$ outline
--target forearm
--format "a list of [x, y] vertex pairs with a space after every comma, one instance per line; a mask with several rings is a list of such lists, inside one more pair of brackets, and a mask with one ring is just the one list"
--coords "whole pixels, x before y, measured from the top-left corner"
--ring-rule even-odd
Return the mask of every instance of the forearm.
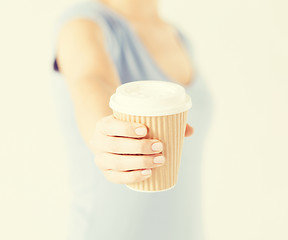
[[73, 19], [63, 26], [61, 33], [59, 35], [57, 57], [60, 72], [65, 79], [74, 104], [75, 113], [79, 130], [84, 139], [89, 146], [97, 121], [105, 116], [112, 114], [112, 111], [109, 107], [109, 101], [110, 97], [115, 91], [117, 87], [121, 84], [116, 67], [115, 67], [112, 59], [106, 50], [105, 43], [105, 37], [99, 26], [89, 19]]
[[77, 121], [78, 127], [83, 138], [87, 144], [89, 146], [93, 133], [94, 133], [96, 124], [98, 120], [108, 115], [112, 114], [112, 110], [109, 108], [109, 104], [110, 96], [116, 91], [117, 85], [109, 83], [106, 81], [95, 78], [85, 78], [87, 79], [82, 79], [69, 84], [68, 84], [71, 95], [74, 105], [74, 109]]

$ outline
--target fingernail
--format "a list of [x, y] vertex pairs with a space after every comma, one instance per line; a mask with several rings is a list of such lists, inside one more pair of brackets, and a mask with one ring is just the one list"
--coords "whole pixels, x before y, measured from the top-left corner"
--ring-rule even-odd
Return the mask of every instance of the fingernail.
[[152, 150], [155, 151], [162, 151], [163, 150], [163, 146], [161, 142], [157, 142], [153, 144], [152, 145]]
[[150, 169], [146, 169], [146, 170], [141, 171], [141, 174], [145, 176], [150, 175], [151, 175], [152, 171]]
[[165, 161], [165, 157], [163, 156], [158, 156], [153, 159], [154, 163], [164, 163]]
[[140, 136], [145, 136], [147, 133], [147, 129], [144, 127], [140, 127], [135, 129], [135, 133]]

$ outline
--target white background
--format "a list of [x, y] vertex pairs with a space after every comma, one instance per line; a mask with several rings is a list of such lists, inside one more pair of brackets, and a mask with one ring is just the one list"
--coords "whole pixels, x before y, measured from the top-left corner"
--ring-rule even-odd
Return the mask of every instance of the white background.
[[[205, 233], [207, 240], [288, 240], [288, 155], [287, 151], [288, 139], [288, 69], [288, 2], [284, 0], [244, 0], [240, 1], [222, 0], [203, 0], [199, 1], [177, 0], [166, 0], [161, 3], [163, 15], [183, 29], [190, 37], [193, 43], [198, 70], [208, 83], [215, 103], [215, 111], [212, 128], [206, 143], [203, 173], [203, 204]], [[27, 239], [32, 240], [57, 240], [64, 239], [67, 230], [69, 191], [67, 167], [68, 165], [53, 104], [51, 89], [51, 78], [52, 36], [54, 22], [64, 8], [73, 2], [68, 0], [26, 1], [15, 0], [2, 3], [0, 13], [0, 201], [0, 239], [7, 240]]]

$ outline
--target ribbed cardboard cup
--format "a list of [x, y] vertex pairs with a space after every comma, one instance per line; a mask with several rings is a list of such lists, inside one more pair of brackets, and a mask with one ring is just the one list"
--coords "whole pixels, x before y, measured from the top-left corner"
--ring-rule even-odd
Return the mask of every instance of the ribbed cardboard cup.
[[162, 152], [166, 160], [164, 165], [160, 167], [152, 168], [152, 176], [144, 181], [132, 184], [126, 185], [131, 189], [139, 191], [150, 191], [154, 192], [157, 191], [161, 191], [170, 189], [175, 186], [177, 182], [182, 150], [186, 124], [187, 118], [187, 112], [183, 112], [176, 114], [164, 116], [154, 116], [150, 117], [140, 116], [135, 116], [121, 113], [114, 111], [113, 113], [116, 119], [144, 124], [148, 127], [149, 130], [147, 136], [144, 138], [154, 139], [158, 139], [164, 144], [164, 148]]
[[163, 166], [152, 168], [152, 176], [143, 181], [127, 185], [130, 188], [137, 191], [152, 192], [164, 191], [173, 188], [177, 182], [180, 164], [187, 119], [187, 111], [191, 108], [192, 104], [190, 97], [185, 93], [185, 89], [181, 86], [175, 83], [160, 81], [147, 80], [143, 81], [130, 82], [122, 85], [117, 88], [116, 93], [111, 96], [109, 104], [113, 111], [113, 114], [116, 119], [144, 124], [148, 127], [148, 133], [144, 138], [151, 139], [157, 139], [161, 141], [163, 145], [163, 149], [162, 153], [166, 160]]

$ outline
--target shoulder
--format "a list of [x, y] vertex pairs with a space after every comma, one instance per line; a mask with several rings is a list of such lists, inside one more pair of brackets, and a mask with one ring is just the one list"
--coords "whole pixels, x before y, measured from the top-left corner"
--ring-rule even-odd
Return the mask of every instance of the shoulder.
[[119, 22], [117, 18], [111, 13], [107, 7], [100, 3], [95, 0], [94, 1], [90, 0], [91, 1], [86, 1], [77, 3], [69, 6], [67, 7], [61, 12], [56, 21], [56, 29], [58, 28], [59, 29], [63, 23], [76, 18], [82, 18], [91, 20], [95, 22], [103, 28], [111, 28], [111, 25], [115, 25]]
[[59, 32], [59, 34], [58, 38], [65, 38], [67, 44], [69, 40], [71, 41], [77, 39], [81, 40], [82, 39], [92, 37], [95, 39], [101, 39], [103, 35], [103, 31], [101, 29], [99, 25], [89, 19], [82, 18], [78, 17], [80, 18], [74, 18], [64, 23]]
[[118, 78], [114, 62], [107, 50], [108, 49], [103, 32], [100, 27], [90, 20], [84, 19], [74, 19], [65, 24], [59, 34], [57, 45], [56, 57], [56, 61], [58, 68], [65, 78], [69, 80], [70, 83], [75, 82], [75, 83], [82, 79], [99, 79], [114, 83], [116, 80], [118, 83]]
[[60, 14], [59, 19], [59, 20], [64, 19], [68, 17], [72, 17], [76, 15], [81, 16], [86, 16], [95, 17], [95, 13], [101, 14], [101, 9], [99, 4], [95, 1], [82, 1], [77, 3], [71, 4], [65, 7]]
[[69, 6], [64, 9], [57, 18], [56, 20], [55, 27], [55, 31], [58, 32], [62, 29], [63, 25], [68, 22], [75, 19], [88, 19], [98, 23], [99, 24], [101, 23], [101, 19], [103, 23], [103, 14], [97, 3], [98, 2], [90, 1], [83, 1], [85, 2], [80, 2]]
[[59, 39], [59, 35], [74, 36], [80, 35], [81, 36], [84, 32], [86, 36], [94, 34], [103, 37], [105, 46], [107, 50], [111, 56], [117, 58], [118, 54], [118, 40], [117, 33], [115, 33], [117, 22], [103, 7], [103, 6], [96, 1], [91, 1], [91, 0], [74, 4], [67, 7], [61, 13], [58, 17], [54, 25], [54, 29], [55, 43]]

